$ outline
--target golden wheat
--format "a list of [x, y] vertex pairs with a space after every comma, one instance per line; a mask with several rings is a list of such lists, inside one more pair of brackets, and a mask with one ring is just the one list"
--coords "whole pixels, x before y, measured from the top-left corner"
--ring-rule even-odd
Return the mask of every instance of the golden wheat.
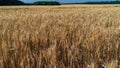
[[63, 5], [65, 6], [48, 6], [28, 6], [14, 6], [8, 7], [10, 6], [4, 6], [0, 7], [0, 68], [117, 68], [120, 63], [118, 59], [119, 59], [119, 55], [120, 45], [120, 9], [119, 5], [101, 5], [95, 6], [91, 5], [72, 5], [67, 6]]

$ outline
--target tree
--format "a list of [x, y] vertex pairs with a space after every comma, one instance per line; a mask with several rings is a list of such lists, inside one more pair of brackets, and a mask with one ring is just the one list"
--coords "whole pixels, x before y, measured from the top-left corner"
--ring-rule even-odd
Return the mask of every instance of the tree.
[[56, 1], [38, 1], [31, 4], [35, 5], [60, 5], [60, 3]]
[[18, 0], [0, 0], [0, 5], [23, 5], [24, 3], [22, 1]]

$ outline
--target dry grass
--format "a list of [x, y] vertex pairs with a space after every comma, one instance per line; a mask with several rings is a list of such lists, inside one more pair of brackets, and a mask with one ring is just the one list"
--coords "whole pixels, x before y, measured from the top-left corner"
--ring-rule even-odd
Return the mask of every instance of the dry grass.
[[0, 7], [0, 68], [117, 68], [120, 63], [118, 62], [119, 56], [118, 56], [120, 48], [120, 7], [117, 5], [95, 6], [97, 5], [93, 6], [85, 5], [77, 6], [73, 5], [75, 6], [57, 6], [51, 7], [45, 6], [47, 7], [31, 6], [7, 7]]

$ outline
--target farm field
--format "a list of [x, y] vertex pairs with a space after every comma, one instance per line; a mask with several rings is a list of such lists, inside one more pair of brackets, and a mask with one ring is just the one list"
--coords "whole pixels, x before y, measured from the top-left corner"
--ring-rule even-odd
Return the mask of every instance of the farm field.
[[63, 5], [61, 6], [0, 6], [0, 68], [120, 68], [120, 5]]

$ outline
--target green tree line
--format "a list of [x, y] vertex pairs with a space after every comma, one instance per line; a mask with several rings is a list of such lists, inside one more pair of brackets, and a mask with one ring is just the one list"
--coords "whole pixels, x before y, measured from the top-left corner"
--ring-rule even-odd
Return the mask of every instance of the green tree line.
[[116, 0], [117, 1], [105, 1], [97, 2], [93, 1], [89, 2], [77, 3], [64, 3], [67, 4], [120, 4], [120, 1]]
[[0, 5], [24, 5], [25, 3], [19, 0], [0, 0]]
[[36, 2], [30, 4], [32, 5], [60, 5], [60, 3], [56, 1], [38, 1]]
[[120, 1], [103, 1], [99, 2], [86, 2], [82, 4], [120, 4]]
[[56, 1], [39, 1], [31, 3], [25, 3], [19, 0], [0, 0], [0, 5], [60, 5], [60, 3]]
[[[19, 0], [0, 0], [0, 5], [58, 5], [62, 4], [56, 1], [39, 1], [31, 3], [25, 3]], [[116, 0], [117, 1], [107, 1], [95, 2], [91, 2], [77, 3], [64, 3], [67, 4], [120, 4], [120, 1]]]

